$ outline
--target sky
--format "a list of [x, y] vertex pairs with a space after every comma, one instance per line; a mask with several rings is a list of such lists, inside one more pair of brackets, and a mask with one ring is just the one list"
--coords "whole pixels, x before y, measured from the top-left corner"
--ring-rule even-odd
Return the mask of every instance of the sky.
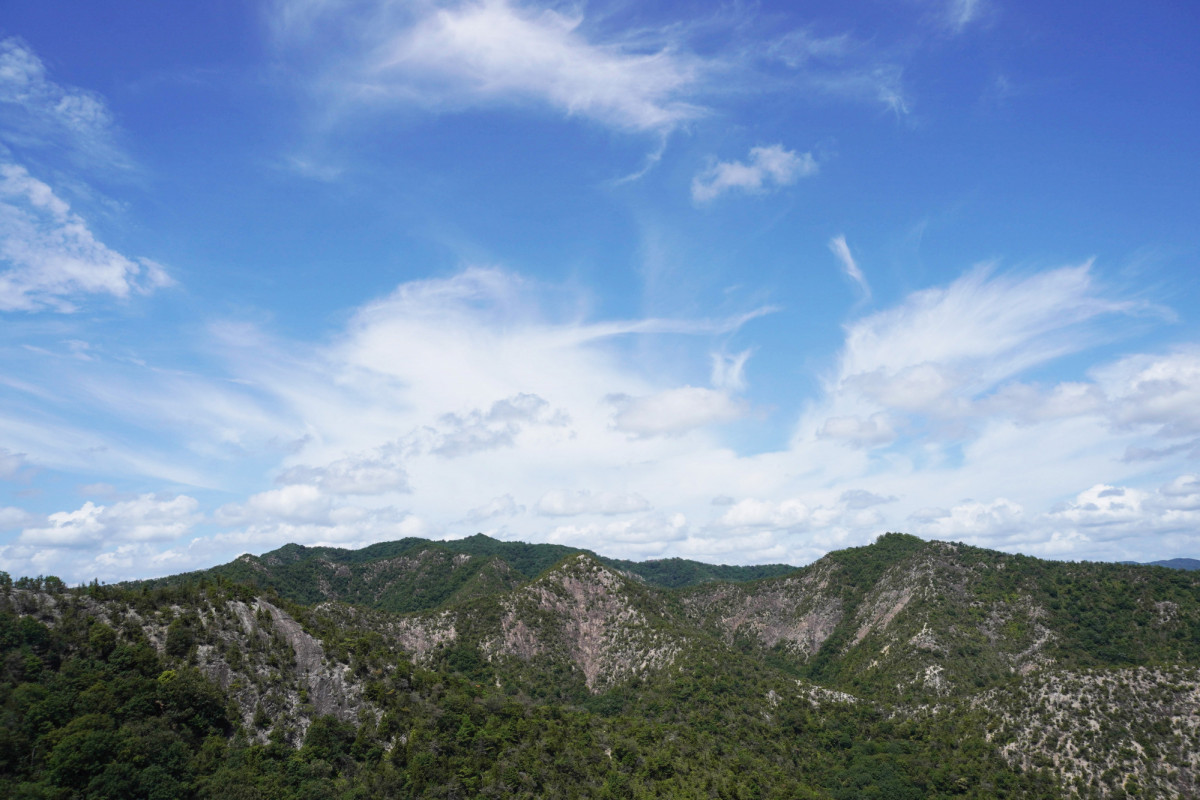
[[198, 569], [291, 543], [353, 547], [410, 536], [554, 542], [636, 560], [677, 556], [717, 563], [804, 563], [892, 530], [1060, 560], [1147, 560], [1200, 555], [1200, 10], [1195, 4], [1000, 0], [768, 2], [441, 0], [214, 0], [206, 3], [54, 0], [0, 0], [0, 570], [107, 582]]

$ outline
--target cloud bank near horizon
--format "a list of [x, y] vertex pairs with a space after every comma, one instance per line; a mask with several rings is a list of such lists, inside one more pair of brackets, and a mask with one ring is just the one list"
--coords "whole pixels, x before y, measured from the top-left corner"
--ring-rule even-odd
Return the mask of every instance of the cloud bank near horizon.
[[[1190, 348], [1096, 362], [1084, 380], [1041, 385], [1023, 377], [1047, 363], [1089, 350], [1105, 317], [1145, 313], [1143, 306], [1110, 296], [1087, 263], [1028, 275], [975, 267], [947, 286], [925, 289], [849, 323], [822, 389], [799, 415], [785, 449], [739, 452], [729, 447], [729, 427], [754, 410], [745, 370], [750, 352], [729, 356], [717, 349], [726, 331], [756, 322], [666, 320], [590, 321], [562, 317], [575, 301], [510, 271], [474, 268], [446, 278], [416, 280], [359, 309], [321, 345], [289, 341], [245, 325], [214, 324], [208, 346], [219, 350], [225, 370], [190, 387], [199, 438], [222, 436], [263, 459], [275, 486], [207, 510], [187, 491], [84, 504], [40, 517], [9, 512], [20, 534], [0, 555], [17, 572], [64, 564], [71, 578], [120, 577], [124, 568], [182, 568], [291, 542], [355, 547], [404, 535], [455, 537], [482, 531], [494, 536], [597, 547], [622, 557], [686, 556], [708, 560], [807, 562], [830, 548], [862, 543], [889, 529], [1056, 557], [1121, 556], [1151, 529], [1172, 541], [1188, 541], [1200, 510], [1200, 478], [1183, 471], [1156, 486], [1133, 488], [1145, 460], [1127, 457], [1195, 443], [1200, 421], [1192, 419], [1200, 391], [1200, 353]], [[107, 413], [170, 435], [181, 392], [156, 366], [111, 388]], [[696, 386], [645, 373], [621, 344], [628, 335], [653, 341], [682, 337], [710, 350], [712, 386]], [[53, 452], [26, 441], [21, 464], [52, 464]], [[205, 483], [219, 486], [228, 456], [214, 460]], [[1078, 476], [1094, 472], [1105, 463], [1100, 482], [1081, 484]], [[85, 382], [68, 368], [59, 383]], [[171, 446], [185, 452], [196, 445], [179, 438]]]

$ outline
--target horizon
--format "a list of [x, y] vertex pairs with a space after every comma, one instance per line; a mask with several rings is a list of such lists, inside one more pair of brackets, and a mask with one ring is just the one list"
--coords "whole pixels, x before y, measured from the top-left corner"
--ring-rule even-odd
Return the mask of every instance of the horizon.
[[[96, 578], [75, 582], [63, 581], [67, 588], [83, 588], [92, 584], [115, 585], [159, 580], [204, 572], [228, 565], [247, 557], [260, 559], [273, 553], [291, 547], [306, 549], [327, 549], [345, 552], [356, 552], [373, 546], [391, 544], [412, 539], [433, 545], [481, 537], [500, 543], [534, 545], [557, 543], [497, 539], [481, 532], [454, 539], [426, 539], [419, 537], [375, 542], [355, 548], [326, 545], [308, 545], [290, 542], [259, 553], [244, 552], [225, 562], [203, 566], [177, 573], [103, 581]], [[827, 556], [847, 549], [876, 546], [882, 537], [891, 535], [910, 536], [926, 543], [940, 543], [958, 546], [977, 547], [963, 542], [941, 539], [926, 539], [900, 531], [890, 531], [879, 534], [873, 541], [828, 551], [812, 561], [799, 565], [786, 562], [761, 562], [734, 564], [671, 556], [625, 559], [609, 556], [595, 549], [570, 546], [576, 553], [589, 553], [600, 558], [637, 563], [645, 563], [678, 560], [720, 567], [761, 567], [786, 566], [798, 571], [811, 566]], [[1087, 559], [1064, 559], [1029, 556], [1038, 560], [1069, 564], [1102, 563], [1130, 566], [1153, 566], [1186, 570], [1186, 567], [1168, 567], [1169, 562], [1190, 562], [1200, 565], [1200, 559], [1186, 556], [1179, 556], [1147, 562], [1129, 561], [1095, 561]], [[9, 576], [14, 581], [24, 578], [35, 580], [60, 577], [50, 574]], [[1025, 555], [986, 548], [979, 548], [1003, 555]]]
[[616, 558], [805, 564], [890, 530], [1056, 560], [1157, 561], [1200, 553], [1200, 168], [1192, 133], [1200, 108], [1200, 9], [995, 0], [929, 0], [851, 7], [831, 2], [726, 6], [537, 0], [284, 0], [150, 9], [129, 0], [90, 6], [47, 0], [6, 8], [0, 58], [0, 570], [81, 581], [180, 573], [291, 542], [354, 548], [406, 536], [458, 539], [471, 533], [612, 552]]

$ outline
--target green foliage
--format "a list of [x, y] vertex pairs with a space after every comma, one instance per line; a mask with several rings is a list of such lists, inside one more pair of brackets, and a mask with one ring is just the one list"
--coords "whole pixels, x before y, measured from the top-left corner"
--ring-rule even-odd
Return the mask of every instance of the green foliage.
[[[806, 569], [717, 567], [676, 559], [638, 563], [600, 560], [645, 582], [611, 576], [622, 597], [619, 613], [643, 626], [623, 632], [622, 646], [635, 647], [640, 630], [675, 648], [673, 659], [595, 695], [572, 660], [572, 629], [553, 612], [596, 566], [573, 549], [501, 542], [481, 536], [444, 544], [412, 539], [351, 551], [290, 545], [265, 556], [162, 582], [69, 589], [49, 578], [0, 580], [0, 796], [70, 798], [487, 798], [1054, 798], [1071, 796], [1045, 760], [1014, 770], [997, 749], [1025, 734], [990, 717], [980, 697], [1017, 715], [1037, 702], [1011, 665], [1036, 642], [1061, 667], [1098, 669], [1097, 685], [1121, 686], [1104, 671], [1133, 665], [1200, 664], [1200, 575], [1136, 566], [1053, 563], [887, 533], [871, 546], [833, 553]], [[734, 636], [685, 612], [690, 600], [732, 590], [707, 581], [751, 580], [736, 591], [773, 598], [811, 578], [841, 615], [812, 657]], [[302, 625], [361, 692], [362, 715], [316, 715], [308, 684], [298, 681], [295, 656], [266, 609], [244, 616], [263, 595]], [[1109, 749], [1123, 759], [1162, 757], [1187, 763], [1189, 742], [1149, 713], [1127, 719], [1111, 711], [1112, 727], [1079, 727], [1083, 748]], [[394, 629], [405, 622], [385, 610], [437, 608], [454, 617], [454, 635], [413, 663], [416, 656], [395, 649]], [[514, 619], [538, 633], [541, 650], [525, 658], [497, 655], [487, 642]], [[202, 670], [214, 655], [259, 692], [241, 709]], [[1114, 767], [1097, 779], [1112, 796], [1148, 796], [1154, 783]], [[247, 635], [245, 650], [212, 637], [213, 621], [222, 614]], [[955, 679], [952, 688], [936, 692], [911, 680], [929, 664]], [[1156, 709], [1182, 704], [1190, 687], [1162, 688]], [[286, 714], [273, 698], [294, 691], [311, 722], [293, 706]], [[924, 627], [937, 633], [934, 646], [906, 646]], [[359, 607], [310, 604], [332, 595]], [[25, 599], [41, 592], [55, 601], [33, 608]], [[839, 697], [823, 687], [844, 688], [859, 699]]]
[[359, 550], [288, 545], [259, 557], [245, 556], [214, 569], [132, 584], [160, 588], [217, 579], [257, 587], [298, 603], [312, 605], [329, 599], [399, 613], [431, 609], [509, 590], [540, 575], [569, 556], [585, 552], [611, 567], [636, 576], [655, 587], [678, 588], [714, 581], [748, 581], [785, 574], [796, 569], [787, 565], [731, 566], [706, 564], [677, 558], [639, 562], [603, 558], [587, 551], [560, 545], [500, 541], [481, 534], [462, 539], [436, 542], [415, 538], [375, 544]]

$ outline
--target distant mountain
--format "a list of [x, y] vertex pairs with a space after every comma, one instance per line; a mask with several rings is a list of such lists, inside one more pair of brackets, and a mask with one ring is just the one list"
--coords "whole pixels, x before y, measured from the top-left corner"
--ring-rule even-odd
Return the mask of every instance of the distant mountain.
[[0, 589], [0, 796], [385, 797], [658, 797], [945, 798], [1200, 797], [1200, 573], [1116, 564], [1054, 562], [888, 533], [869, 546], [833, 552], [803, 569], [717, 567], [679, 560], [636, 564], [560, 546], [502, 542], [479, 536], [453, 543], [406, 539], [354, 551], [292, 545], [198, 573], [133, 584], [67, 590], [55, 581], [25, 579]]
[[501, 541], [479, 534], [459, 540], [437, 541], [414, 538], [376, 544], [357, 550], [290, 544], [260, 556], [244, 555], [229, 563], [212, 569], [145, 582], [151, 585], [177, 584], [196, 580], [221, 578], [273, 590], [280, 596], [303, 604], [336, 601], [401, 613], [429, 609], [512, 588], [535, 577], [567, 556], [585, 553], [612, 568], [648, 584], [664, 588], [680, 588], [715, 581], [746, 581], [792, 573], [797, 568], [782, 564], [747, 566], [714, 565], [676, 558], [638, 562], [606, 558], [589, 551], [559, 545]]
[[1147, 565], [1156, 566], [1161, 566], [1175, 569], [1186, 570], [1196, 570], [1200, 569], [1200, 560], [1189, 558], [1175, 558], [1173, 559], [1151, 562]]
[[1158, 566], [1182, 570], [1195, 570], [1200, 569], [1200, 560], [1189, 558], [1176, 558], [1172, 559], [1149, 562], [1123, 561], [1118, 563], [1125, 565]]

